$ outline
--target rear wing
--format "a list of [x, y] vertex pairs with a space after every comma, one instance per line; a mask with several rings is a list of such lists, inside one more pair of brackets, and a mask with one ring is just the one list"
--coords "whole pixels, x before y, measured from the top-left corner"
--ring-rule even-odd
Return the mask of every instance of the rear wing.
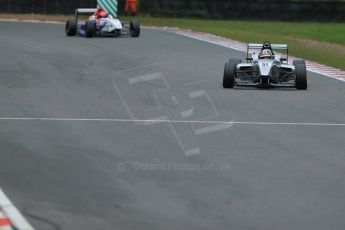
[[[273, 49], [287, 50], [288, 49], [288, 45], [286, 44], [270, 44], [270, 47]], [[262, 49], [265, 44], [263, 45], [264, 44], [254, 43], [248, 43], [248, 49]]]
[[95, 8], [80, 8], [75, 10], [75, 15], [78, 16], [80, 14], [92, 14], [96, 12], [98, 10]]
[[273, 53], [273, 50], [285, 50], [287, 55], [286, 60], [283, 58], [284, 61], [289, 61], [288, 60], [288, 45], [286, 44], [271, 44], [268, 42], [264, 42], [263, 44], [257, 43], [248, 43], [247, 48], [247, 60], [252, 60], [252, 58], [249, 58], [249, 53], [250, 49], [261, 49], [259, 50], [266, 49], [270, 49]]
[[75, 14], [76, 22], [78, 22], [78, 15], [85, 14], [93, 14], [98, 10], [95, 8], [80, 8], [75, 10]]

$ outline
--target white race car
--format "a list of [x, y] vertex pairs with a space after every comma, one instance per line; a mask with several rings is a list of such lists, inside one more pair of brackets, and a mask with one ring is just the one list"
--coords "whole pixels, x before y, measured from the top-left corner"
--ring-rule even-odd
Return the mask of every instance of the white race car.
[[66, 23], [65, 30], [66, 36], [73, 36], [77, 35], [83, 36], [89, 38], [99, 36], [119, 36], [124, 34], [128, 35], [128, 34], [132, 37], [140, 37], [140, 23], [136, 20], [132, 20], [128, 26], [127, 26], [117, 18], [113, 18], [110, 16], [96, 20], [97, 19], [90, 19], [86, 21], [79, 23], [78, 20], [78, 16], [81, 14], [94, 14], [97, 9], [76, 9], [75, 14], [75, 18], [69, 19]]
[[[246, 62], [243, 62], [239, 59], [235, 59], [231, 58], [225, 65], [223, 79], [223, 88], [232, 88], [235, 86], [246, 86], [269, 87], [294, 87], [301, 90], [307, 89], [307, 74], [305, 60], [294, 60], [292, 64], [288, 63], [288, 44], [272, 44], [267, 41], [262, 44], [253, 43], [249, 43], [247, 47], [247, 55]], [[274, 50], [280, 50], [285, 51], [285, 58], [280, 54], [274, 52]], [[255, 50], [252, 54], [251, 50]]]

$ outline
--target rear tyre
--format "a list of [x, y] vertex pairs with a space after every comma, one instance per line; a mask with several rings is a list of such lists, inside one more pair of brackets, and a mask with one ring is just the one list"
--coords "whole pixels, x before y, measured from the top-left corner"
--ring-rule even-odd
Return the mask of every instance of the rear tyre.
[[65, 32], [67, 36], [75, 36], [77, 31], [77, 23], [75, 19], [70, 19], [68, 20], [67, 20], [65, 28]]
[[131, 37], [139, 37], [140, 35], [140, 25], [139, 21], [135, 20], [132, 20], [130, 23], [130, 33]]
[[228, 63], [225, 63], [223, 79], [223, 88], [232, 88], [234, 87], [235, 79], [235, 74], [236, 64], [231, 62], [226, 62]]
[[307, 83], [306, 66], [303, 64], [296, 64], [295, 67], [296, 77], [296, 81], [295, 85], [297, 89], [302, 90], [306, 90], [307, 88]]
[[95, 32], [95, 26], [93, 21], [87, 21], [85, 25], [85, 36], [88, 38], [92, 38], [94, 36]]
[[294, 60], [293, 63], [293, 65], [301, 64], [305, 65], [305, 60]]

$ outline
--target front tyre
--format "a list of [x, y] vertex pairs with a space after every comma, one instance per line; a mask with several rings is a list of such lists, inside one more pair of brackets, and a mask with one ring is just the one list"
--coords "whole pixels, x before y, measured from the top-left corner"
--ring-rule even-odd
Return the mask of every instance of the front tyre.
[[132, 20], [130, 23], [130, 33], [131, 37], [139, 37], [140, 35], [140, 25], [139, 21], [135, 20]]
[[241, 59], [234, 58], [230, 58], [229, 61], [231, 63], [237, 64], [241, 63]]
[[65, 32], [67, 36], [75, 36], [77, 31], [77, 23], [75, 19], [70, 19], [68, 20], [67, 21], [65, 27]]
[[306, 66], [303, 64], [296, 64], [295, 67], [296, 77], [296, 81], [295, 83], [296, 89], [302, 90], [306, 90], [307, 88], [307, 83]]
[[294, 60], [293, 63], [293, 65], [301, 64], [305, 65], [305, 60]]
[[235, 83], [235, 74], [236, 64], [231, 62], [226, 62], [228, 63], [225, 63], [223, 79], [223, 88], [233, 88]]

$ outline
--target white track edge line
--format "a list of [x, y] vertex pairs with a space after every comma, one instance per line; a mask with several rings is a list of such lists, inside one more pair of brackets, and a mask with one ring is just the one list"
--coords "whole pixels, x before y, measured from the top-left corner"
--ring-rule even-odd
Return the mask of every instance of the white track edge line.
[[34, 229], [28, 222], [24, 217], [13, 204], [10, 200], [5, 194], [1, 188], [0, 189], [0, 207], [2, 210], [2, 211], [11, 222], [15, 228], [15, 229], [20, 230], [34, 230]]

